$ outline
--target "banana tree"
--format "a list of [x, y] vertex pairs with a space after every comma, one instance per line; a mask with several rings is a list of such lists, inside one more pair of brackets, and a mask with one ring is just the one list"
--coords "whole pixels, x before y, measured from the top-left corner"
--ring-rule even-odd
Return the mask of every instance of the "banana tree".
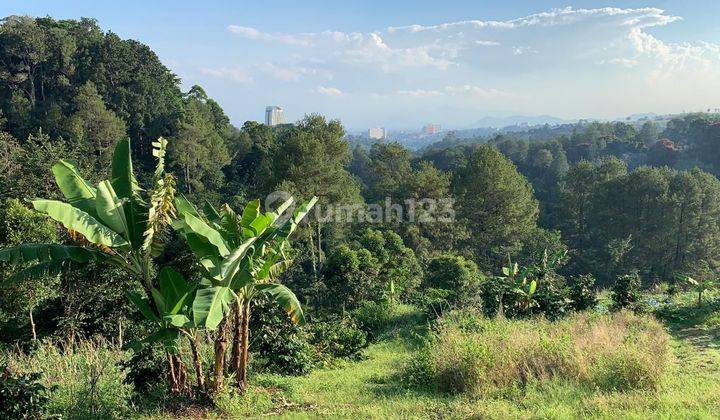
[[[128, 346], [138, 352], [145, 346], [160, 342], [166, 350], [168, 356], [178, 354], [177, 340], [181, 335], [186, 337], [189, 341], [198, 388], [201, 392], [205, 391], [205, 378], [199, 351], [200, 330], [192, 323], [192, 304], [197, 286], [186, 281], [180, 273], [170, 267], [165, 267], [160, 271], [158, 285], [151, 289], [152, 300], [133, 292], [128, 293], [128, 298], [137, 308], [147, 321], [155, 325], [156, 329], [145, 338], [131, 342]], [[171, 365], [170, 377], [175, 379], [171, 382], [184, 389], [174, 389], [175, 392], [187, 391], [187, 382], [183, 376], [182, 360], [178, 359], [179, 366]]]
[[690, 285], [698, 295], [697, 302], [698, 306], [702, 305], [703, 294], [708, 291], [713, 289], [716, 285], [715, 281], [711, 279], [697, 280], [689, 276], [679, 274], [675, 276], [677, 279], [686, 283]]
[[[527, 311], [538, 304], [534, 299], [534, 295], [537, 289], [537, 281], [534, 279], [530, 279], [534, 271], [534, 267], [520, 267], [517, 262], [513, 262], [508, 255], [508, 265], [502, 268], [502, 274], [499, 278], [507, 285], [508, 291], [512, 293], [517, 297], [515, 301], [518, 308], [523, 311]], [[504, 317], [503, 299], [506, 292], [504, 287], [500, 293], [498, 317]]]
[[249, 338], [249, 319], [252, 300], [260, 294], [265, 295], [284, 308], [294, 322], [299, 323], [304, 321], [303, 311], [294, 293], [285, 286], [273, 281], [291, 263], [286, 253], [289, 237], [316, 202], [317, 197], [302, 205], [290, 216], [284, 215], [294, 202], [291, 198], [274, 211], [262, 212], [258, 199], [247, 203], [240, 216], [226, 204], [219, 211], [207, 202], [202, 212], [183, 197], [178, 197], [176, 201], [179, 217], [173, 226], [185, 239], [198, 260], [203, 280], [196, 293], [192, 306], [192, 321], [194, 325], [213, 331], [218, 329], [215, 343], [214, 386], [217, 391], [222, 385], [225, 369], [225, 356], [229, 340], [229, 329], [233, 326], [234, 336], [231, 368], [235, 372], [237, 386], [242, 391], [246, 388]]
[[[133, 278], [138, 280], [144, 291], [153, 312], [159, 313], [153, 297], [154, 276], [152, 272], [152, 259], [161, 252], [171, 220], [175, 215], [174, 199], [175, 195], [175, 181], [173, 175], [165, 173], [165, 156], [168, 142], [160, 137], [157, 142], [153, 142], [153, 155], [158, 158], [151, 191], [141, 189], [134, 174], [131, 156], [131, 147], [129, 139], [119, 141], [113, 153], [111, 169], [111, 179], [105, 180], [94, 186], [82, 178], [74, 164], [66, 160], [60, 160], [52, 169], [56, 182], [66, 201], [39, 199], [31, 200], [33, 207], [63, 225], [68, 232], [73, 244], [27, 244], [0, 250], [0, 260], [24, 266], [2, 282], [0, 288], [28, 278], [49, 275], [53, 276], [90, 263], [105, 263], [121, 268]], [[171, 371], [180, 361], [176, 355], [169, 356]]]

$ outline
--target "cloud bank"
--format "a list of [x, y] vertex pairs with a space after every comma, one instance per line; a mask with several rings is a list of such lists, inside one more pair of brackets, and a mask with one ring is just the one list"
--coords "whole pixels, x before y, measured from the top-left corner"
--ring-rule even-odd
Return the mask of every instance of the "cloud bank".
[[[226, 27], [236, 45], [260, 45], [269, 54], [259, 63], [248, 62], [238, 67], [228, 63], [216, 68], [203, 68], [203, 74], [245, 85], [279, 82], [291, 85], [296, 84], [323, 97], [336, 97], [352, 92], [353, 100], [372, 99], [375, 108], [367, 112], [381, 112], [376, 101], [386, 98], [389, 107], [397, 100], [418, 101], [439, 106], [449, 104], [476, 112], [503, 110], [542, 113], [552, 112], [568, 116], [578, 112], [599, 115], [644, 107], [650, 111], [650, 105], [688, 107], [708, 101], [720, 94], [720, 45], [700, 40], [668, 42], [652, 34], [655, 28], [675, 23], [683, 19], [658, 8], [615, 8], [577, 9], [568, 7], [502, 21], [484, 20], [467, 20], [426, 25], [395, 26], [368, 32], [349, 32], [338, 30], [315, 32], [281, 33], [235, 24]], [[608, 86], [616, 86], [628, 98], [621, 104], [608, 93]], [[414, 102], [407, 102], [408, 106], [420, 109]], [[333, 88], [327, 87], [327, 80], [333, 80]]]

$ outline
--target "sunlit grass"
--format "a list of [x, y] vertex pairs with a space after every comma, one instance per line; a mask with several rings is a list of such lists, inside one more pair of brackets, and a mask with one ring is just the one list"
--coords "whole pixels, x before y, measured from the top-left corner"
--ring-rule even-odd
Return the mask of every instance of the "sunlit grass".
[[[493, 396], [471, 397], [438, 393], [431, 390], [408, 387], [398, 382], [399, 372], [417, 349], [417, 343], [410, 334], [397, 334], [368, 347], [364, 361], [348, 362], [332, 369], [318, 370], [305, 377], [257, 377], [271, 388], [284, 387], [286, 398], [281, 405], [255, 415], [272, 414], [285, 418], [306, 418], [329, 417], [352, 418], [469, 418], [607, 418], [715, 418], [720, 410], [720, 352], [714, 348], [701, 348], [684, 339], [673, 338], [671, 343], [675, 360], [659, 390], [645, 390], [622, 392], [605, 392], [572, 381], [555, 379], [531, 384], [524, 388]], [[713, 320], [715, 315], [704, 317], [698, 315], [697, 320]], [[671, 322], [671, 331], [677, 330]]]

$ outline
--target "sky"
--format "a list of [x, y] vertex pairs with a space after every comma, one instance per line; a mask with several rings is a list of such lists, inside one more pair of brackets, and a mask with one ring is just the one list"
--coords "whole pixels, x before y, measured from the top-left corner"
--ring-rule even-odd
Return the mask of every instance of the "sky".
[[14, 15], [51, 16], [55, 18], [95, 17], [103, 29], [148, 44], [182, 81], [183, 90], [199, 83], [221, 105], [236, 126], [247, 120], [263, 120], [265, 105], [282, 105], [290, 122], [314, 111], [341, 120], [350, 131], [381, 125], [390, 129], [418, 129], [429, 121], [447, 128], [468, 128], [485, 116], [550, 115], [566, 119], [589, 118], [616, 118], [637, 113], [670, 113], [720, 108], [720, 2], [713, 0], [596, 2], [522, 1], [283, 1], [114, 1], [0, 0], [0, 16]]

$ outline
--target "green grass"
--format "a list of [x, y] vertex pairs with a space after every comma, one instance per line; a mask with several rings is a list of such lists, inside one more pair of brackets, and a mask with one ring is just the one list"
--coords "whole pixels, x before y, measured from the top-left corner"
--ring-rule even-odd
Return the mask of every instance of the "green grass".
[[[384, 336], [383, 340], [367, 348], [365, 360], [357, 362], [347, 362], [330, 369], [317, 370], [303, 377], [257, 376], [254, 382], [275, 393], [272, 397], [275, 406], [269, 407], [267, 398], [244, 413], [259, 416], [275, 415], [284, 418], [316, 418], [321, 417], [354, 418], [546, 418], [558, 419], [573, 418], [690, 418], [705, 419], [716, 418], [720, 408], [720, 354], [716, 320], [720, 303], [713, 303], [701, 308], [695, 307], [691, 298], [678, 301], [673, 311], [661, 310], [660, 315], [674, 337], [672, 341], [674, 360], [670, 370], [658, 391], [605, 392], [567, 380], [552, 380], [509, 391], [499, 396], [471, 397], [449, 395], [402, 385], [399, 379], [402, 368], [418, 348], [417, 332], [422, 329], [422, 323], [406, 307], [402, 325]], [[692, 331], [704, 338], [695, 340]]]
[[[672, 358], [669, 369], [658, 389], [621, 392], [605, 392], [566, 378], [532, 382], [523, 388], [517, 387], [490, 394], [448, 394], [403, 383], [402, 372], [407, 362], [416, 356], [428, 324], [413, 307], [403, 306], [395, 313], [394, 327], [381, 334], [379, 340], [366, 349], [364, 360], [339, 363], [330, 368], [316, 370], [306, 376], [296, 377], [262, 374], [251, 377], [252, 388], [244, 398], [228, 394], [215, 398], [216, 407], [204, 406], [178, 407], [175, 411], [149, 410], [127, 404], [126, 392], [120, 385], [120, 375], [113, 367], [121, 352], [115, 350], [102, 357], [83, 362], [85, 353], [101, 355], [104, 350], [80, 351], [61, 357], [60, 353], [44, 353], [12, 359], [15, 363], [28, 369], [45, 371], [47, 386], [59, 386], [52, 403], [55, 411], [65, 413], [67, 418], [78, 418], [75, 408], [89, 408], [80, 403], [97, 404], [103, 410], [94, 410], [103, 417], [117, 416], [149, 419], [170, 418], [256, 418], [269, 416], [287, 418], [539, 418], [546, 419], [591, 418], [609, 419], [622, 418], [682, 418], [703, 419], [717, 418], [720, 407], [720, 299], [713, 297], [698, 308], [693, 296], [683, 295], [668, 303], [664, 298], [650, 297], [662, 302], [656, 312], [671, 334]], [[97, 394], [85, 386], [95, 373], [102, 372]]]

